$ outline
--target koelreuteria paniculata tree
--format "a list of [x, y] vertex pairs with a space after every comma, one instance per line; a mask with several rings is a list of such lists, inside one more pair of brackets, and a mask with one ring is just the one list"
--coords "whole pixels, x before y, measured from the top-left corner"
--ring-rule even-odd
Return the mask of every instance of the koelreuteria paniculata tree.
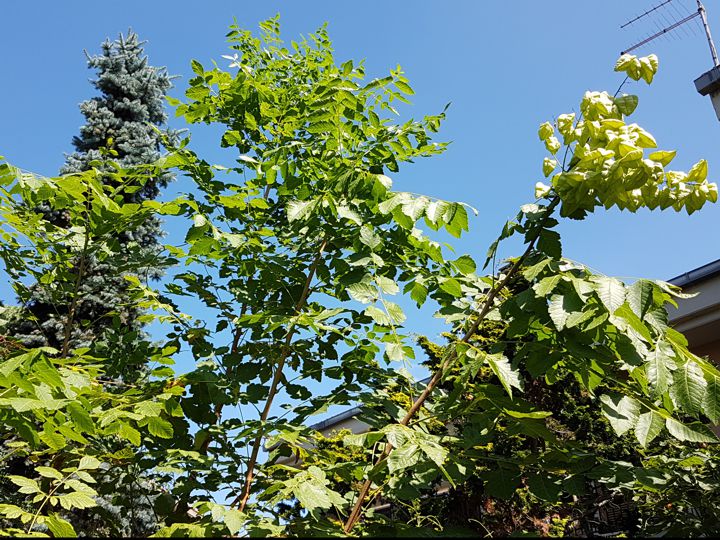
[[[93, 349], [7, 351], [0, 367], [0, 413], [16, 452], [54, 463], [33, 477], [11, 476], [28, 499], [0, 507], [13, 532], [71, 534], [64, 509], [93, 506], [93, 479], [114, 467], [132, 465], [157, 476], [160, 536], [394, 534], [413, 525], [392, 523], [372, 509], [377, 499], [408, 508], [443, 482], [455, 487], [479, 470], [487, 488], [562, 503], [594, 483], [641, 493], [653, 477], [659, 490], [672, 471], [609, 460], [580, 441], [560, 440], [551, 428], [557, 411], [540, 409], [523, 396], [529, 380], [551, 385], [570, 376], [603, 412], [617, 434], [632, 433], [640, 450], [666, 439], [688, 448], [718, 443], [707, 424], [720, 421], [719, 371], [690, 352], [683, 336], [668, 326], [665, 306], [683, 294], [667, 283], [641, 279], [629, 285], [563, 258], [559, 233], [554, 230], [560, 218], [583, 219], [597, 208], [697, 210], [717, 197], [717, 186], [707, 181], [707, 164], [702, 160], [688, 172], [668, 170], [675, 152], [659, 151], [651, 134], [627, 120], [637, 105], [637, 96], [590, 91], [583, 96], [578, 115], [565, 114], [541, 126], [538, 134], [549, 152], [541, 167], [548, 180], [536, 186], [535, 201], [522, 207], [516, 219], [505, 224], [482, 269], [494, 258], [499, 242], [514, 235], [524, 238], [526, 248], [499, 270], [484, 274], [470, 254], [454, 258], [433, 233], [442, 229], [458, 238], [469, 226], [467, 205], [394, 189], [390, 175], [414, 159], [441, 154], [446, 144], [433, 141], [445, 113], [400, 123], [396, 107], [414, 93], [399, 67], [386, 77], [366, 81], [363, 63], [336, 63], [325, 28], [288, 47], [280, 41], [278, 19], [262, 22], [260, 39], [234, 25], [228, 35], [232, 52], [228, 71], [194, 62], [185, 102], [172, 102], [186, 122], [221, 126], [220, 145], [237, 151], [233, 165], [213, 166], [193, 151], [189, 139], [169, 146], [168, 156], [146, 168], [117, 169], [118, 185], [137, 185], [166, 168], [191, 177], [195, 189], [170, 201], [129, 203], [97, 179], [109, 166], [59, 180], [30, 177], [4, 165], [2, 258], [15, 281], [30, 272], [49, 287], [73, 286], [83, 274], [58, 262], [113, 251], [105, 236], [151, 214], [184, 217], [188, 223], [184, 244], [166, 246], [165, 256], [177, 269], [161, 291], [128, 274], [137, 307], [167, 330], [163, 344], [146, 343], [149, 360], [161, 364], [142, 382], [110, 392], [100, 384], [104, 359]], [[415, 358], [414, 339], [398, 300], [404, 294], [419, 306], [431, 301], [447, 324], [449, 337], [427, 382], [415, 382], [399, 367]], [[346, 436], [347, 460], [322, 449], [310, 418], [333, 405], [359, 404], [370, 431]], [[77, 226], [59, 232], [33, 211], [39, 199], [72, 211]], [[615, 68], [632, 79], [652, 82], [658, 59], [623, 56]], [[499, 433], [536, 439], [533, 449], [510, 457], [491, 452]], [[169, 366], [181, 351], [191, 351], [197, 367], [177, 376]], [[504, 328], [495, 342], [478, 345], [477, 332], [490, 320]], [[185, 314], [180, 307], [186, 296], [203, 303], [201, 312]], [[442, 525], [417, 514], [414, 523], [440, 530]]]

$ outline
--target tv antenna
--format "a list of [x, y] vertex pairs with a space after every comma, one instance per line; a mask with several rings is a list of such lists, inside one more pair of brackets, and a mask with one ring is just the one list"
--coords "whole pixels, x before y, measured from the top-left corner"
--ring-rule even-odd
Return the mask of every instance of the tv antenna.
[[656, 31], [620, 53], [625, 54], [635, 50], [657, 39], [664, 37], [674, 37], [679, 30], [683, 30], [687, 36], [687, 28], [693, 29], [688, 23], [692, 21], [702, 25], [710, 50], [714, 67], [694, 81], [697, 91], [702, 95], [710, 95], [719, 121], [720, 119], [720, 61], [711, 33], [705, 8], [701, 0], [696, 0], [697, 11], [683, 12], [670, 0], [665, 0], [623, 24], [620, 28], [625, 28], [648, 18], [651, 14], [663, 19], [665, 26], [659, 26], [655, 20]]

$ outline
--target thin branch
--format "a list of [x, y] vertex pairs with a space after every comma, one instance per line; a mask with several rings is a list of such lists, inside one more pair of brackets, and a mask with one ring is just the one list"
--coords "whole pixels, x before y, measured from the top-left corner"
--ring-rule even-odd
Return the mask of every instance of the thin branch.
[[[61, 351], [61, 358], [66, 358], [69, 350], [73, 322], [79, 299], [79, 291], [85, 271], [87, 262], [87, 254], [89, 246], [90, 234], [89, 221], [90, 223], [89, 208], [90, 201], [86, 199], [85, 209], [86, 211], [86, 218], [83, 245], [80, 257], [80, 261], [74, 286], [72, 300], [65, 323], [63, 343]], [[87, 194], [89, 197], [90, 188]]]
[[[282, 378], [282, 372], [286, 361], [290, 353], [292, 340], [296, 332], [296, 327], [293, 322], [287, 332], [274, 373], [268, 396], [260, 417], [261, 425], [254, 441], [242, 492], [232, 503], [231, 507], [238, 506], [239, 511], [243, 511], [249, 499], [254, 475], [254, 470], [265, 433], [263, 424], [269, 416], [272, 404], [277, 393], [279, 384]], [[324, 239], [313, 261], [308, 269], [308, 273], [302, 293], [294, 309], [295, 315], [299, 315], [305, 306], [309, 294], [310, 286], [328, 241]]]
[[[556, 196], [547, 207], [545, 215], [536, 232], [521, 257], [517, 259], [503, 279], [494, 286], [486, 297], [473, 323], [459, 342], [467, 343], [476, 332], [487, 314], [493, 306], [495, 299], [509, 283], [523, 264], [534, 248], [537, 240], [547, 221], [561, 200]], [[449, 350], [440, 366], [436, 371], [423, 391], [400, 422], [402, 426], [407, 426], [413, 417], [422, 406], [439, 382], [447, 369], [457, 357], [455, 347], [449, 349]], [[363, 503], [369, 492], [373, 481], [369, 477], [361, 488], [353, 508], [343, 528], [347, 535], [353, 528], [363, 513]], [[375, 467], [388, 457], [393, 448], [390, 443], [386, 443], [384, 450], [376, 462]]]

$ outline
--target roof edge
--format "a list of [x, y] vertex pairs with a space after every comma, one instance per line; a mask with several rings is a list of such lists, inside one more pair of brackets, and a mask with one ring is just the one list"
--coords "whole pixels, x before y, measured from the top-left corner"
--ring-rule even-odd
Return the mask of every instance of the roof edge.
[[667, 282], [680, 287], [685, 287], [720, 274], [720, 259], [719, 259], [684, 273], [669, 280]]

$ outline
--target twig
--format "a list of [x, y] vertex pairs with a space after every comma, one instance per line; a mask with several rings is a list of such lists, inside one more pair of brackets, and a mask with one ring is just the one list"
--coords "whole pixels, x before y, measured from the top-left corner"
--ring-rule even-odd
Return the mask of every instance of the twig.
[[[504, 278], [494, 286], [486, 297], [482, 306], [474, 322], [464, 335], [460, 342], [466, 344], [477, 331], [481, 323], [494, 304], [495, 298], [508, 284], [533, 250], [536, 242], [547, 221], [561, 200], [556, 196], [549, 204], [542, 222], [538, 225], [536, 233], [529, 243], [524, 253], [515, 262]], [[401, 425], [406, 426], [424, 403], [442, 378], [445, 371], [456, 358], [456, 348], [450, 348], [444, 360], [434, 374], [424, 390], [416, 400], [400, 422]], [[350, 532], [361, 516], [363, 503], [369, 492], [373, 481], [369, 477], [361, 488], [354, 506], [343, 528], [346, 535]], [[392, 445], [388, 442], [375, 464], [375, 467], [387, 458], [393, 449]]]
[[[265, 433], [263, 424], [269, 416], [272, 404], [278, 390], [278, 386], [281, 380], [284, 366], [291, 349], [290, 345], [296, 332], [296, 327], [293, 322], [287, 332], [274, 373], [268, 396], [260, 417], [261, 423], [258, 433], [253, 443], [251, 455], [248, 464], [242, 493], [232, 502], [231, 507], [238, 506], [238, 510], [242, 512], [246, 505], [250, 495], [254, 474], [254, 470]], [[305, 306], [311, 283], [315, 275], [316, 270], [327, 244], [327, 239], [324, 239], [314, 259], [309, 268], [308, 273], [302, 293], [294, 309], [295, 315], [298, 315]]]
[[[86, 218], [83, 245], [80, 257], [80, 261], [74, 286], [72, 301], [68, 313], [64, 329], [64, 334], [63, 343], [61, 351], [61, 358], [66, 358], [69, 351], [70, 341], [74, 316], [77, 308], [79, 296], [79, 291], [85, 271], [90, 237], [90, 231], [89, 224], [90, 220], [89, 213], [89, 200], [86, 200]], [[88, 188], [88, 196], [90, 191]]]

